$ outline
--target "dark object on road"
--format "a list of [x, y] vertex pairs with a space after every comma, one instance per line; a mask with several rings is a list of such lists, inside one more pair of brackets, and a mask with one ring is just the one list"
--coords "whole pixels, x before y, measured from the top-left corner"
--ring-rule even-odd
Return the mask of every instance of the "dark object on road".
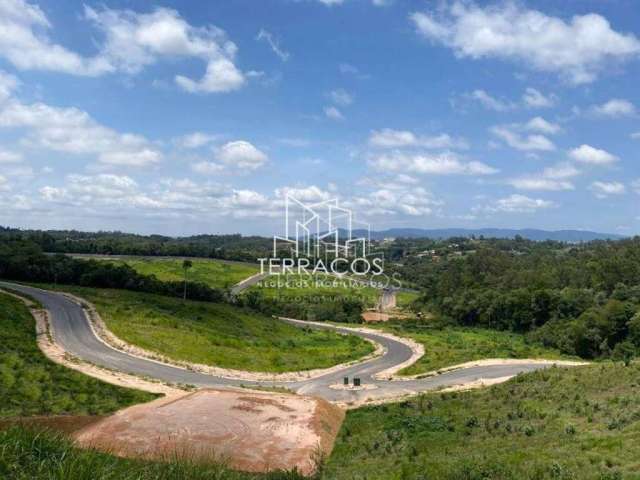
[[353, 381], [353, 385], [356, 387], [359, 387], [361, 384], [360, 378], [358, 377], [354, 377]]

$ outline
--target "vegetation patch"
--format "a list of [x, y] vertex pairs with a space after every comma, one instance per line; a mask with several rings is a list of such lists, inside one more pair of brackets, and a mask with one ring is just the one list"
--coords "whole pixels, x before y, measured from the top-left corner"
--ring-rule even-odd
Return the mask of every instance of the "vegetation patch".
[[480, 391], [425, 394], [407, 402], [363, 408], [349, 412], [325, 472], [326, 479], [410, 480], [427, 479], [449, 480], [470, 479], [524, 480], [569, 479], [592, 480], [637, 478], [640, 449], [640, 364], [625, 366], [608, 362], [584, 367], [551, 368], [519, 376], [509, 382]]
[[253, 474], [230, 471], [223, 463], [206, 465], [168, 458], [166, 462], [139, 461], [120, 458], [93, 450], [76, 448], [66, 437], [48, 432], [41, 432], [16, 427], [0, 432], [0, 478], [19, 480], [104, 480], [108, 479], [127, 480], [267, 480], [301, 480], [306, 478], [294, 472], [276, 472], [268, 474]]
[[368, 342], [352, 335], [341, 335], [334, 332], [296, 327], [274, 318], [231, 305], [206, 302], [184, 301], [170, 297], [120, 290], [99, 289], [65, 286], [59, 289], [75, 294], [93, 303], [108, 327], [116, 336], [127, 342], [150, 351], [154, 351], [176, 360], [247, 371], [279, 373], [329, 367], [363, 357], [373, 351], [373, 346]]
[[[259, 272], [258, 266], [246, 263], [232, 262], [204, 259], [191, 259], [192, 266], [187, 270], [187, 277], [189, 281], [203, 283], [214, 288], [229, 288], [241, 281]], [[131, 267], [137, 272], [144, 275], [155, 275], [159, 280], [170, 282], [184, 280], [183, 260], [179, 259], [155, 258], [127, 258], [114, 260], [110, 259], [104, 260], [116, 264], [125, 264]]]
[[109, 413], [132, 404], [149, 401], [157, 397], [152, 394], [110, 385], [65, 368], [50, 361], [42, 354], [37, 346], [34, 319], [24, 304], [16, 298], [0, 293], [0, 417], [73, 414], [78, 415], [97, 415]]
[[513, 358], [576, 359], [562, 354], [559, 350], [528, 341], [524, 335], [510, 332], [479, 328], [463, 327], [455, 327], [431, 328], [407, 322], [398, 321], [393, 323], [373, 325], [399, 336], [409, 337], [425, 346], [425, 355], [414, 364], [400, 371], [399, 375], [413, 375], [425, 373], [471, 361], [492, 358]]

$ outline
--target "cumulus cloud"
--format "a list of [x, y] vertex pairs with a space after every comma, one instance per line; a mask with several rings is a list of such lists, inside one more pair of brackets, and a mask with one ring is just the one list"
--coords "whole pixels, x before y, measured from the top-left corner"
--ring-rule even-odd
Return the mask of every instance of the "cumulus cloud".
[[625, 185], [619, 182], [611, 182], [595, 181], [590, 185], [590, 189], [593, 191], [597, 198], [605, 198], [611, 195], [621, 195], [626, 193], [626, 189]]
[[617, 161], [618, 157], [604, 150], [596, 148], [586, 144], [582, 145], [569, 151], [569, 156], [576, 161], [587, 164], [598, 165], [606, 165], [611, 164]]
[[45, 70], [62, 72], [77, 75], [96, 76], [111, 72], [115, 69], [108, 60], [99, 55], [92, 57], [84, 57], [53, 42], [46, 33], [53, 27], [40, 7], [21, 0], [0, 0], [0, 55], [7, 60], [17, 68], [23, 70]]
[[629, 101], [624, 99], [612, 99], [602, 104], [593, 106], [592, 110], [596, 115], [613, 118], [626, 117], [631, 117], [636, 115], [637, 111], [635, 105]]
[[0, 106], [0, 128], [25, 128], [28, 134], [23, 141], [27, 146], [80, 155], [96, 155], [100, 166], [120, 166], [143, 167], [158, 163], [163, 155], [143, 136], [127, 133], [120, 133], [97, 122], [87, 113], [76, 108], [62, 108], [50, 106], [44, 103], [24, 104], [14, 99]]
[[562, 131], [562, 128], [558, 124], [550, 122], [541, 117], [534, 117], [526, 123], [525, 128], [528, 130], [540, 132], [546, 134], [553, 135], [558, 133]]
[[418, 33], [427, 39], [451, 48], [458, 57], [475, 59], [492, 58], [515, 61], [536, 70], [558, 74], [575, 84], [592, 83], [609, 62], [626, 60], [640, 54], [640, 42], [632, 33], [620, 33], [614, 30], [606, 18], [597, 14], [575, 15], [568, 21], [526, 8], [523, 4], [509, 1], [481, 7], [473, 2], [456, 1], [429, 12], [415, 12], [409, 16]]
[[433, 136], [423, 136], [417, 135], [410, 131], [386, 129], [376, 130], [372, 131], [368, 141], [371, 146], [378, 148], [396, 148], [419, 147], [433, 149], [443, 148], [464, 149], [468, 148], [468, 144], [464, 139], [458, 138], [454, 138], [447, 134], [441, 134]]
[[575, 186], [569, 179], [582, 173], [571, 164], [567, 163], [561, 163], [550, 167], [546, 167], [541, 173], [517, 177], [508, 180], [507, 183], [517, 189], [524, 190], [538, 190], [555, 191], [574, 190]]
[[476, 161], [471, 161], [467, 162], [463, 161], [456, 155], [452, 153], [430, 154], [408, 154], [400, 152], [394, 152], [389, 154], [374, 155], [369, 161], [369, 165], [376, 170], [384, 172], [411, 173], [430, 175], [490, 175], [498, 172], [498, 170], [486, 164]]
[[0, 54], [19, 69], [56, 71], [75, 75], [94, 76], [117, 72], [135, 74], [162, 58], [199, 58], [206, 62], [206, 72], [201, 79], [195, 80], [176, 74], [175, 81], [180, 87], [191, 92], [226, 92], [238, 89], [246, 83], [245, 76], [234, 64], [237, 46], [228, 39], [224, 31], [214, 26], [198, 27], [191, 26], [174, 10], [166, 8], [156, 8], [152, 13], [138, 13], [131, 10], [120, 10], [104, 7], [97, 9], [88, 6], [84, 6], [84, 18], [100, 31], [104, 38], [97, 46], [98, 52], [92, 57], [83, 56], [53, 42], [46, 34], [53, 26], [39, 7], [22, 0], [0, 0]]
[[428, 191], [421, 187], [415, 187], [410, 190], [406, 189], [401, 189], [382, 188], [374, 190], [365, 195], [360, 195], [347, 199], [346, 204], [348, 207], [363, 213], [368, 217], [375, 216], [384, 216], [401, 215], [411, 217], [426, 216], [434, 213], [434, 209], [442, 205], [442, 201], [434, 199]]
[[557, 99], [555, 95], [545, 95], [538, 90], [531, 87], [527, 87], [522, 97], [524, 105], [530, 108], [547, 108], [551, 107], [555, 105]]
[[268, 156], [248, 141], [240, 140], [226, 143], [215, 151], [215, 161], [203, 161], [192, 164], [193, 170], [199, 173], [206, 174], [217, 174], [221, 173], [234, 174], [248, 174], [264, 166], [268, 161]]
[[[543, 135], [539, 134], [521, 134], [515, 130], [522, 128], [518, 124], [509, 126], [493, 126], [490, 130], [493, 134], [505, 142], [506, 144], [515, 149], [525, 151], [552, 151], [556, 148], [553, 142]], [[542, 122], [536, 121], [533, 126], [540, 129]]]

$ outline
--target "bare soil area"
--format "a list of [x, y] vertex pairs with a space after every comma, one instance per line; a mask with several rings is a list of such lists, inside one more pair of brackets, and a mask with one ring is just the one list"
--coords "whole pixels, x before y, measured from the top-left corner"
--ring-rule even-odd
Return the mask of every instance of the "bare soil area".
[[245, 471], [258, 472], [297, 468], [301, 473], [310, 474], [315, 472], [317, 459], [330, 453], [336, 436], [344, 418], [344, 412], [339, 408], [321, 399], [292, 395], [255, 392], [206, 389], [176, 397], [167, 397], [125, 409], [77, 432], [74, 436], [79, 445], [96, 448], [120, 456], [159, 460], [182, 457], [197, 461], [223, 461], [231, 468]]

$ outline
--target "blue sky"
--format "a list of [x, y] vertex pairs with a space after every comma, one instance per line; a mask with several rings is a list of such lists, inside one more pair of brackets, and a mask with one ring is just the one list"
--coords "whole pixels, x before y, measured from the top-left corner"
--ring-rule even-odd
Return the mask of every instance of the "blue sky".
[[271, 234], [281, 229], [283, 199], [287, 192], [306, 202], [336, 197], [376, 229], [392, 227], [531, 227], [549, 229], [577, 228], [626, 234], [640, 233], [640, 97], [640, 12], [633, 0], [500, 2], [371, 0], [262, 0], [151, 2], [141, 1], [73, 2], [0, 0], [0, 224], [28, 228], [114, 229], [163, 234], [222, 233]]

